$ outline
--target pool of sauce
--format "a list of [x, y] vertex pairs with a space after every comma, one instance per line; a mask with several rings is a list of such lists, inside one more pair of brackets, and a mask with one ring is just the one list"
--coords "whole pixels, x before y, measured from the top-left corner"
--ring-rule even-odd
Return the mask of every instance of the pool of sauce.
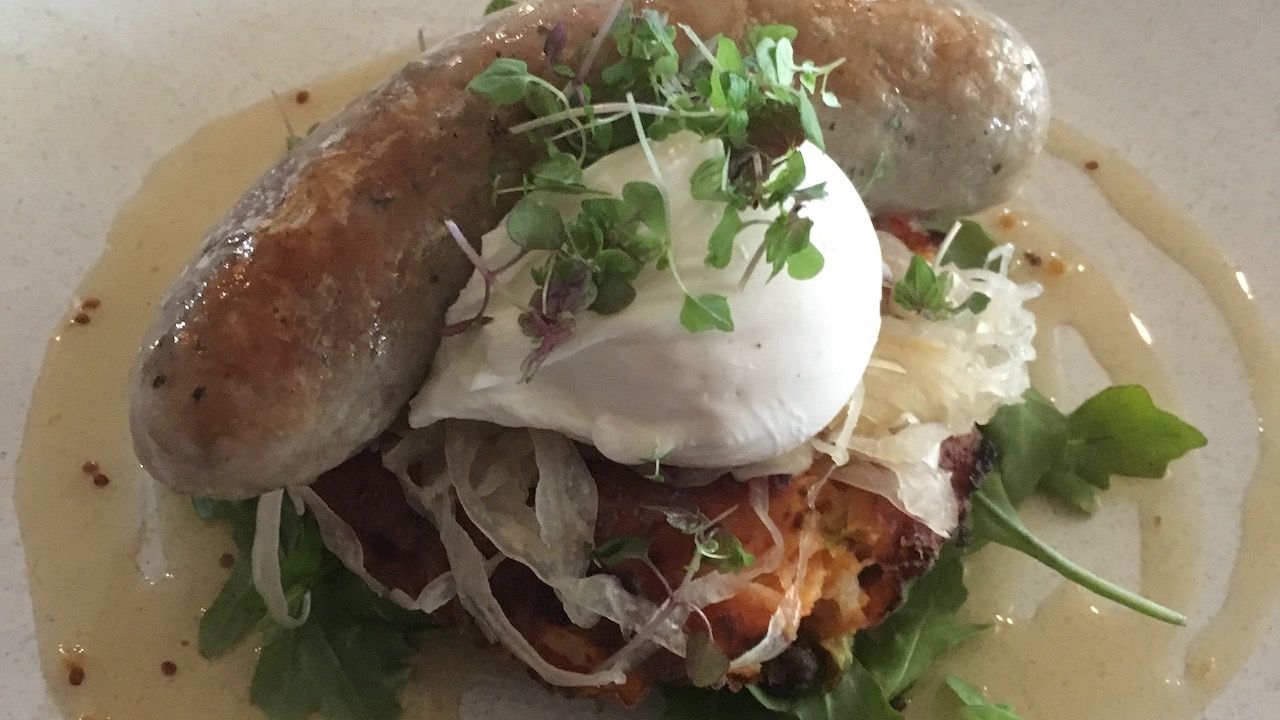
[[[233, 550], [224, 530], [200, 523], [186, 501], [152, 484], [133, 457], [126, 420], [127, 378], [143, 333], [162, 294], [190, 257], [204, 232], [285, 149], [282, 110], [297, 129], [322, 120], [405, 62], [400, 53], [311, 86], [305, 98], [290, 93], [213, 122], [157, 163], [115, 221], [102, 257], [78, 288], [77, 306], [50, 343], [31, 409], [19, 465], [16, 502], [27, 559], [44, 675], [63, 715], [84, 720], [171, 718], [220, 720], [261, 717], [249, 702], [248, 689], [257, 650], [250, 641], [215, 662], [201, 659], [194, 644], [199, 618], [228, 573], [223, 555]], [[1147, 621], [1068, 586], [1054, 587], [1026, 620], [1009, 613], [1030, 565], [997, 548], [979, 554], [971, 568], [969, 615], [994, 629], [956, 654], [916, 694], [908, 715], [919, 719], [954, 716], [938, 679], [955, 671], [1036, 720], [1120, 717], [1130, 720], [1195, 719], [1247, 659], [1271, 611], [1280, 576], [1280, 524], [1266, 513], [1280, 504], [1280, 477], [1274, 445], [1260, 433], [1261, 456], [1243, 513], [1243, 534], [1225, 607], [1197, 634]], [[1048, 292], [1036, 302], [1042, 357], [1054, 357], [1055, 327], [1074, 327], [1114, 382], [1142, 382], [1166, 405], [1175, 399], [1158, 355], [1126, 313], [1126, 300], [1093, 263], [1025, 207], [994, 210], [986, 220], [995, 233], [1040, 258], [1037, 268], [1024, 256], [1017, 271], [1044, 281]], [[1126, 163], [1106, 149], [1056, 124], [1050, 153], [1073, 162], [1100, 161], [1090, 177], [1124, 219], [1197, 278], [1223, 314], [1244, 357], [1262, 426], [1276, 426], [1280, 359], [1253, 304], [1235, 281], [1234, 269], [1212, 242]], [[1172, 606], [1190, 610], [1197, 599], [1196, 544], [1204, 528], [1194, 497], [1180, 489], [1195, 481], [1181, 464], [1175, 477], [1161, 483], [1121, 484], [1112, 492], [1136, 506], [1140, 528], [1142, 591]], [[423, 655], [405, 698], [408, 720], [456, 717], [464, 688], [485, 663], [478, 652], [452, 641]], [[1036, 384], [1053, 396], [1060, 380], [1047, 362], [1035, 368]], [[1051, 513], [1030, 508], [1031, 523]]]

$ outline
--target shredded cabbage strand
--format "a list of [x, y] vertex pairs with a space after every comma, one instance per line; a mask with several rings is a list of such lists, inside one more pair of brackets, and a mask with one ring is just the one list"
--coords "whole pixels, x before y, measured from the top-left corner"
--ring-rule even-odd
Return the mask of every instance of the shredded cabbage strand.
[[295, 618], [290, 613], [289, 602], [282, 585], [279, 553], [281, 515], [285, 490], [279, 489], [259, 497], [256, 514], [255, 535], [251, 552], [252, 574], [254, 586], [262, 598], [270, 616], [276, 623], [286, 628], [295, 628], [304, 624], [310, 614], [311, 598], [310, 591], [304, 595], [299, 616]]
[[[975, 424], [987, 422], [1001, 405], [1015, 402], [1030, 386], [1028, 363], [1036, 357], [1033, 342], [1037, 322], [1025, 303], [1041, 294], [1038, 283], [1018, 284], [1007, 276], [1013, 248], [1005, 245], [991, 251], [983, 268], [961, 269], [950, 263], [936, 269], [954, 276], [947, 300], [956, 307], [976, 292], [987, 296], [991, 302], [978, 314], [966, 311], [934, 321], [894, 306], [890, 315], [883, 318], [880, 335], [861, 387], [840, 417], [813, 443], [814, 449], [829, 456], [838, 467], [833, 478], [881, 495], [943, 537], [950, 536], [959, 522], [959, 504], [950, 486], [949, 474], [938, 466], [941, 443], [949, 437], [970, 432]], [[880, 237], [890, 283], [904, 272], [912, 255], [897, 238], [881, 232]]]

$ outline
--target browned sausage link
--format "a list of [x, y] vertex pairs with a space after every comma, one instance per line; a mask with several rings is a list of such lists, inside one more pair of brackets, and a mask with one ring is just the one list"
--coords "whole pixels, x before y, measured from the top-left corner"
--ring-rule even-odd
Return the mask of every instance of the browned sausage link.
[[[472, 269], [442, 227], [452, 217], [473, 240], [499, 223], [503, 211], [491, 204], [489, 165], [497, 156], [520, 158], [528, 143], [504, 132], [519, 117], [465, 91], [468, 82], [498, 56], [516, 56], [547, 72], [540, 29], [564, 23], [570, 50], [586, 45], [614, 4], [612, 0], [547, 0], [496, 14], [478, 29], [432, 49], [310, 135], [304, 144], [261, 179], [208, 237], [199, 255], [170, 292], [146, 341], [135, 378], [130, 418], [138, 457], [155, 477], [181, 490], [220, 497], [249, 497], [280, 486], [303, 484], [349, 457], [389, 425], [427, 373], [439, 336], [443, 315]], [[953, 204], [939, 186], [994, 202], [1007, 186], [969, 182], [994, 157], [1016, 172], [1040, 149], [1034, 131], [981, 137], [956, 159], [919, 150], [962, 145], [978, 116], [1017, 128], [1024, 109], [1008, 85], [1035, 87], [1035, 62], [1011, 70], [1006, 58], [1031, 52], [1007, 36], [1003, 25], [985, 16], [969, 16], [943, 0], [656, 0], [646, 3], [705, 35], [741, 36], [748, 23], [782, 21], [801, 27], [800, 51], [818, 59], [850, 57], [834, 89], [848, 98], [836, 117], [830, 150], [854, 174], [891, 151], [883, 179], [888, 205], [918, 192], [923, 211]], [[887, 103], [898, 110], [919, 144], [911, 148], [850, 142]], [[887, 64], [914, 59], [924, 63], [922, 72], [855, 69], [868, 62]], [[896, 22], [867, 21], [868, 9], [898, 12]], [[984, 65], [979, 58], [994, 45], [1004, 49]]]
[[435, 349], [444, 312], [469, 275], [470, 266], [443, 229], [444, 220], [454, 218], [470, 238], [478, 238], [502, 217], [491, 202], [489, 163], [499, 155], [519, 157], [529, 144], [504, 132], [518, 118], [465, 91], [468, 82], [498, 56], [524, 57], [537, 70], [544, 40], [537, 29], [563, 21], [575, 45], [587, 44], [613, 2], [552, 0], [522, 13], [509, 13], [428, 52], [310, 135], [304, 144], [258, 182], [207, 239], [196, 260], [170, 292], [149, 335], [136, 376], [131, 417], [137, 455], [155, 477], [184, 491], [222, 497], [253, 496], [275, 487], [306, 482], [339, 463], [388, 426], [424, 378]]

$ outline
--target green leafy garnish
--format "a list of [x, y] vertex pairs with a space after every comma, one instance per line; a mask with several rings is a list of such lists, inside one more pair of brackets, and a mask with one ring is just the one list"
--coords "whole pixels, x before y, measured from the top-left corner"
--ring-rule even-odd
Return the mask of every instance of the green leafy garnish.
[[854, 654], [874, 678], [886, 697], [892, 699], [904, 693], [944, 655], [965, 642], [986, 627], [962, 622], [955, 616], [969, 595], [963, 582], [964, 569], [959, 552], [948, 546], [931, 570], [910, 586], [905, 602], [880, 625], [859, 634], [854, 643]]
[[687, 676], [694, 687], [709, 687], [724, 679], [730, 668], [730, 660], [715, 644], [707, 632], [694, 632], [687, 641], [685, 663]]
[[314, 600], [306, 623], [295, 629], [280, 628], [268, 617], [265, 604], [253, 585], [250, 557], [254, 533], [255, 501], [233, 502], [196, 499], [195, 510], [204, 520], [229, 522], [239, 556], [230, 576], [199, 624], [198, 649], [205, 658], [217, 658], [257, 631], [263, 642], [251, 686], [251, 700], [272, 720], [301, 720], [318, 713], [327, 720], [392, 720], [401, 714], [396, 692], [407, 682], [415, 637], [430, 624], [426, 616], [402, 609], [374, 595], [363, 581], [349, 572], [324, 547], [313, 519], [286, 512], [281, 516], [281, 582], [293, 608], [309, 592]]
[[974, 221], [966, 219], [958, 221], [959, 226], [940, 260], [940, 265], [950, 264], [962, 269], [974, 269], [986, 266], [989, 254], [997, 246], [982, 225]]
[[1141, 385], [1110, 387], [1084, 402], [1068, 417], [1067, 461], [1081, 478], [1100, 488], [1107, 488], [1112, 474], [1144, 478], [1160, 478], [1166, 475], [1168, 464], [1191, 450], [1208, 444], [1202, 433], [1174, 415], [1156, 407], [1148, 391]]
[[[731, 263], [735, 239], [748, 224], [740, 215], [747, 207], [777, 211], [743, 279], [744, 283], [761, 260], [770, 266], [770, 279], [785, 271], [795, 280], [808, 280], [823, 270], [824, 257], [810, 241], [811, 222], [800, 214], [804, 203], [824, 196], [822, 186], [803, 188], [804, 160], [794, 147], [806, 138], [821, 147], [824, 142], [811, 95], [832, 106], [838, 103], [825, 84], [838, 62], [822, 66], [794, 57], [795, 28], [779, 24], [750, 30], [745, 46], [730, 37], [699, 38], [690, 27], [673, 27], [662, 13], [645, 9], [621, 13], [606, 34], [616, 48], [617, 60], [593, 73], [591, 52], [576, 71], [564, 64], [564, 40], [549, 29], [545, 56], [558, 75], [571, 79], [564, 89], [556, 87], [519, 60], [499, 57], [469, 83], [468, 90], [500, 106], [523, 105], [534, 117], [508, 130], [529, 137], [538, 159], [516, 184], [504, 188], [506, 171], [495, 174], [495, 195], [535, 192], [603, 196], [583, 184], [583, 168], [614, 149], [639, 143], [653, 162], [648, 143], [684, 129], [725, 142], [726, 152], [700, 166], [691, 181], [694, 198], [724, 203], [723, 217], [708, 240], [706, 265], [722, 270]], [[550, 353], [573, 335], [574, 318], [585, 310], [607, 315], [623, 311], [635, 299], [634, 279], [647, 267], [670, 271], [683, 291], [680, 321], [691, 332], [734, 330], [729, 297], [692, 291], [679, 278], [666, 225], [666, 200], [656, 185], [633, 182], [620, 197], [586, 200], [577, 219], [566, 223], [544, 199], [523, 198], [506, 221], [511, 238], [523, 251], [548, 254], [534, 270], [537, 290], [519, 324], [535, 345], [523, 367], [528, 380]], [[784, 147], [765, 153], [752, 133], [758, 130], [769, 140], [785, 140]], [[477, 266], [486, 282], [486, 304], [500, 271]], [[485, 323], [483, 311], [450, 333]], [[693, 49], [681, 55], [676, 41], [683, 32]]]
[[629, 560], [647, 559], [651, 543], [648, 539], [634, 536], [618, 536], [598, 545], [592, 550], [591, 558], [604, 567], [611, 567]]
[[509, 105], [525, 100], [532, 88], [545, 81], [530, 73], [526, 61], [510, 58], [499, 58], [468, 83], [467, 90], [485, 97], [496, 105]]
[[738, 572], [755, 563], [755, 558], [742, 544], [739, 538], [719, 525], [720, 518], [709, 519], [700, 511], [677, 507], [653, 507], [652, 509], [662, 513], [669, 525], [692, 538], [695, 546], [695, 552], [690, 566], [696, 571], [698, 565], [705, 560], [710, 561], [714, 568], [723, 572]]
[[1176, 625], [1185, 625], [1185, 616], [1133, 592], [1115, 585], [1084, 569], [1034, 536], [1023, 524], [1005, 491], [999, 473], [991, 473], [985, 480], [981, 489], [972, 495], [972, 536], [975, 540], [995, 542], [1028, 555], [1073, 582], [1094, 593], [1156, 620]]
[[289, 630], [273, 626], [266, 631], [250, 690], [251, 699], [272, 720], [304, 720], [317, 712], [329, 720], [389, 720], [400, 716], [401, 708], [397, 695], [408, 679], [414, 646], [398, 613], [389, 613], [359, 578], [345, 572], [335, 573], [316, 588], [311, 617], [301, 628]]
[[698, 296], [686, 295], [680, 314], [680, 322], [688, 330], [695, 333], [709, 330], [732, 331], [734, 326], [728, 302], [724, 296], [716, 294], [705, 294]]
[[946, 680], [948, 686], [963, 705], [961, 712], [961, 720], [1022, 720], [1009, 705], [992, 703], [981, 690], [953, 676]]
[[927, 260], [918, 255], [913, 255], [907, 270], [894, 286], [893, 299], [901, 307], [909, 312], [917, 313], [931, 320], [942, 320], [966, 311], [977, 314], [985, 310], [990, 301], [989, 297], [980, 293], [972, 293], [961, 305], [952, 305], [948, 298], [955, 277], [948, 271], [936, 272]]
[[1000, 465], [1008, 497], [1016, 505], [1039, 488], [1087, 514], [1097, 509], [1097, 490], [1109, 488], [1112, 474], [1153, 479], [1165, 476], [1169, 462], [1208, 442], [1201, 432], [1172, 414], [1158, 408], [1143, 386], [1131, 385], [1108, 388], [1089, 399], [1068, 416], [1034, 390], [1027, 391], [1021, 404], [1002, 407], [982, 431], [1000, 450]]

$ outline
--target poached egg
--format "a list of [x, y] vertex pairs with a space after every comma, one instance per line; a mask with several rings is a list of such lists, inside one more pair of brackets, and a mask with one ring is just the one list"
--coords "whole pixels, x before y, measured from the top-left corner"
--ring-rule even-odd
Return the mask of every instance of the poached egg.
[[[492, 321], [443, 340], [427, 382], [411, 403], [410, 424], [421, 428], [445, 419], [483, 420], [506, 426], [550, 429], [591, 445], [613, 461], [630, 465], [654, 461], [689, 468], [733, 468], [768, 462], [797, 449], [826, 427], [848, 403], [866, 368], [879, 333], [883, 265], [878, 239], [859, 195], [837, 164], [810, 142], [800, 147], [807, 171], [801, 188], [825, 183], [826, 197], [806, 202], [799, 213], [813, 221], [811, 241], [823, 254], [826, 264], [816, 277], [801, 281], [782, 273], [770, 281], [768, 264], [762, 262], [741, 282], [777, 209], [744, 209], [741, 219], [749, 225], [736, 237], [729, 267], [715, 270], [705, 264], [708, 240], [724, 213], [723, 203], [694, 199], [690, 180], [700, 164], [725, 153], [721, 141], [683, 132], [651, 144], [658, 174], [638, 146], [624, 147], [584, 170], [585, 186], [618, 196], [629, 181], [650, 181], [662, 189], [667, 201], [674, 264], [690, 294], [718, 293], [728, 298], [735, 329], [691, 333], [678, 320], [685, 293], [670, 271], [647, 267], [634, 282], [636, 299], [621, 312], [606, 316], [587, 311], [577, 315], [572, 337], [549, 355], [527, 383], [521, 365], [533, 347], [517, 321], [522, 309], [496, 299], [485, 311]], [[520, 255], [503, 225], [484, 236], [482, 258], [488, 267], [502, 267]], [[541, 260], [532, 253], [501, 275], [506, 296], [528, 298], [536, 288], [529, 269]], [[485, 285], [477, 272], [448, 313], [449, 324], [472, 318], [482, 307]], [[570, 195], [539, 196], [569, 218], [578, 212], [578, 201]]]

